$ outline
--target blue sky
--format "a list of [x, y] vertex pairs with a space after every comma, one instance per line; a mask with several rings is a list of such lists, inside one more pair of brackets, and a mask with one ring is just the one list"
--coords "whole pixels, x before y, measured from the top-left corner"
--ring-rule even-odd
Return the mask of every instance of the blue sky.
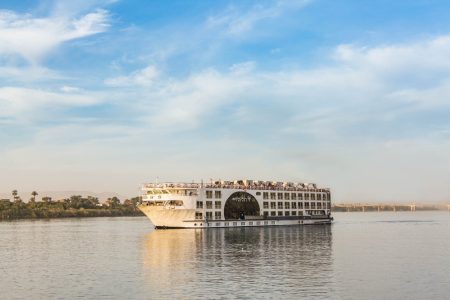
[[21, 190], [68, 190], [115, 191], [127, 196], [136, 194], [139, 183], [156, 180], [182, 180], [241, 177], [267, 180], [312, 181], [332, 188], [337, 202], [354, 201], [450, 201], [450, 5], [445, 1], [332, 1], [310, 0], [288, 1], [137, 1], [89, 0], [85, 1], [3, 1], [0, 5], [0, 166], [1, 172], [0, 191]]

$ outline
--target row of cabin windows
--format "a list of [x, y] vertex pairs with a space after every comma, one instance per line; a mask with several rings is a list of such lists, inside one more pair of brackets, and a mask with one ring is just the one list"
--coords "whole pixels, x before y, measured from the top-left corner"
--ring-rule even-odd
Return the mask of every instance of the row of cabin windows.
[[[221, 211], [217, 211], [215, 212], [214, 213], [214, 220], [221, 220], [222, 218], [222, 216]], [[205, 218], [209, 220], [212, 220], [213, 218], [213, 212], [206, 212], [205, 214]], [[195, 219], [203, 219], [203, 213], [201, 212], [196, 212], [195, 215]]]
[[[213, 197], [213, 191], [209, 190], [207, 190], [206, 193], [206, 198], [208, 199], [212, 199]], [[221, 192], [222, 191], [214, 191], [214, 198], [219, 199], [222, 197]]]
[[304, 200], [302, 199], [309, 200], [330, 200], [330, 194], [326, 194], [306, 193], [287, 193], [263, 192], [263, 198], [264, 200], [268, 200], [270, 195], [270, 200], [284, 200], [282, 199], [289, 200]]
[[[277, 211], [279, 212], [274, 211], [270, 211], [270, 212], [267, 211], [263, 212], [263, 213], [265, 217], [272, 216], [302, 216], [304, 212], [300, 211], [301, 212], [293, 211]], [[321, 210], [319, 211], [306, 211], [308, 214], [313, 215], [324, 215], [325, 213], [325, 211]]]
[[[238, 226], [238, 223], [240, 223], [241, 226], [245, 226], [247, 223], [249, 227], [254, 225], [254, 223], [258, 226], [262, 225], [260, 224], [268, 225], [269, 223], [269, 221], [264, 221], [263, 223], [260, 221], [252, 222], [254, 221], [249, 221], [248, 223], [244, 222], [226, 222], [223, 223], [223, 226], [227, 227], [230, 226]], [[221, 223], [216, 221], [215, 226], [221, 226]], [[274, 225], [277, 223], [275, 221], [271, 221], [271, 224]], [[194, 226], [197, 226], [197, 223], [194, 223]], [[204, 225], [201, 223], [198, 225], [200, 226]], [[210, 224], [206, 224], [209, 228]], [[233, 225], [230, 225], [231, 224]]]
[[[301, 209], [329, 209], [331, 205], [327, 202], [296, 202], [270, 202], [270, 209]], [[263, 202], [263, 209], [269, 209], [269, 202]]]
[[[205, 204], [206, 209], [213, 209], [213, 201], [205, 201], [206, 206]], [[222, 208], [221, 201], [214, 201], [214, 208], [216, 209], [220, 209]], [[196, 208], [201, 209], [205, 206], [203, 206], [203, 201], [197, 201], [196, 204]]]
[[[290, 211], [265, 211], [264, 210], [263, 215], [267, 217], [268, 216], [298, 216], [296, 215], [302, 216], [304, 212]], [[213, 212], [206, 212], [204, 217], [208, 220], [221, 220], [222, 218], [222, 214], [220, 211], [216, 211], [213, 216]], [[321, 215], [325, 214], [325, 211], [321, 210], [322, 211], [307, 211], [308, 214], [313, 215]], [[204, 219], [203, 218], [203, 213], [201, 212], [196, 212], [195, 215], [195, 219], [200, 220]]]
[[[277, 200], [275, 199], [281, 200], [285, 199], [286, 200], [304, 200], [302, 199], [309, 200], [330, 200], [330, 194], [312, 193], [287, 193], [277, 192], [279, 193], [273, 192], [263, 192], [263, 199], [269, 199], [269, 195], [271, 200]], [[219, 200], [222, 196], [221, 191], [217, 191], [207, 190], [206, 193], [206, 198], [212, 200], [214, 191], [214, 198]], [[261, 192], [256, 193], [257, 196], [261, 195]]]
[[[297, 216], [297, 211], [282, 211], [274, 212], [276, 211], [266, 212], [268, 211], [264, 212], [264, 216], [266, 216], [266, 217], [270, 215], [271, 216]], [[303, 212], [298, 212], [298, 215], [301, 216], [303, 215]]]
[[[330, 203], [328, 202], [274, 202], [270, 202], [270, 209], [304, 209], [330, 209]], [[205, 201], [205, 207], [203, 201], [196, 201], [196, 209], [203, 209], [204, 207], [207, 209], [221, 209], [222, 207], [221, 201]], [[269, 202], [263, 201], [263, 209], [269, 209]], [[213, 206], [214, 203], [214, 208]]]

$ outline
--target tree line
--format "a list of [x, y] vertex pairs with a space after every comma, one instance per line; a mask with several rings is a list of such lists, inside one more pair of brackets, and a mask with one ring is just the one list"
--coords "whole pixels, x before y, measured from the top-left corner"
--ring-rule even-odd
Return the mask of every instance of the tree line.
[[79, 195], [74, 195], [68, 198], [62, 199], [54, 202], [51, 197], [42, 197], [42, 201], [36, 201], [37, 192], [33, 190], [29, 202], [24, 202], [19, 195], [17, 190], [12, 190], [13, 202], [9, 199], [0, 199], [0, 220], [32, 219], [49, 218], [84, 217], [119, 216], [139, 216], [143, 215], [137, 207], [140, 200], [139, 196], [130, 199], [126, 199], [123, 203], [116, 197], [108, 198], [104, 204], [100, 204], [99, 199], [91, 196], [83, 197]]

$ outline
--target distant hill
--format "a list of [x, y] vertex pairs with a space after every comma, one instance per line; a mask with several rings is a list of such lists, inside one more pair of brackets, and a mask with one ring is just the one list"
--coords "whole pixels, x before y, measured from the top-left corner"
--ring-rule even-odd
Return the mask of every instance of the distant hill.
[[[44, 197], [51, 197], [55, 201], [61, 199], [68, 198], [73, 195], [80, 195], [84, 197], [90, 196], [98, 198], [101, 203], [107, 200], [107, 198], [117, 197], [123, 202], [128, 197], [112, 192], [101, 192], [81, 191], [41, 191], [37, 190], [38, 194], [35, 200], [40, 201]], [[31, 197], [31, 191], [19, 191], [19, 195], [24, 202], [28, 202]], [[0, 192], [0, 199], [13, 199], [11, 193], [5, 193]]]

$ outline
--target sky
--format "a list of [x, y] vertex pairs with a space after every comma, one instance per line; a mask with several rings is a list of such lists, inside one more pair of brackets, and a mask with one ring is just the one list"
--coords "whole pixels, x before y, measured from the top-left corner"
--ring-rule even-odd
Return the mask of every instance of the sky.
[[135, 196], [143, 182], [242, 179], [312, 182], [331, 188], [334, 202], [450, 202], [450, 2], [437, 0], [359, 1], [302, 0], [190, 1], [87, 0], [83, 1], [4, 1], [0, 2], [0, 192], [41, 190], [52, 191], [78, 190], [98, 192], [116, 192], [122, 195]]

